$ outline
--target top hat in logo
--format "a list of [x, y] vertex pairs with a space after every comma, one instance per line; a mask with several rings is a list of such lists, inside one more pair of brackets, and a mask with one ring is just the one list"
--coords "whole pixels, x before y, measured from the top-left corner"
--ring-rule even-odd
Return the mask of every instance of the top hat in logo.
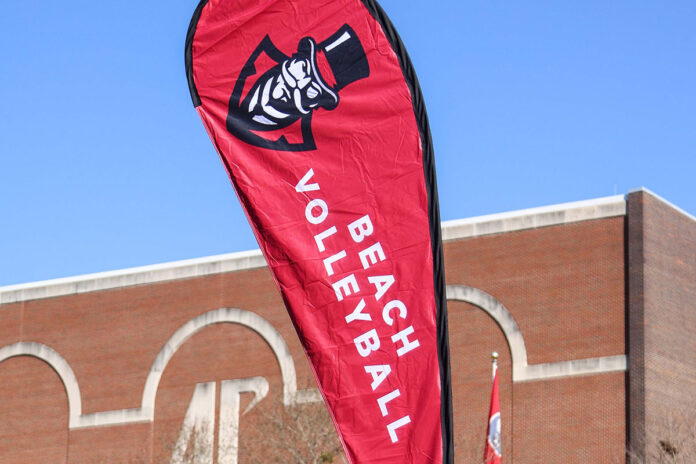
[[[268, 35], [261, 41], [247, 61], [239, 76], [230, 100], [227, 121], [228, 131], [247, 143], [264, 148], [285, 151], [304, 151], [316, 149], [311, 127], [312, 113], [318, 109], [333, 110], [340, 104], [339, 92], [351, 83], [369, 76], [369, 68], [365, 52], [357, 36], [350, 26], [345, 24], [329, 38], [318, 44], [311, 36], [300, 40], [295, 53], [288, 57], [274, 46]], [[299, 120], [302, 141], [291, 143], [283, 132], [291, 130]], [[262, 61], [272, 63], [265, 69], [258, 69]], [[244, 85], [252, 79], [256, 79], [252, 86]], [[264, 53], [270, 60], [261, 60]], [[245, 87], [250, 89], [243, 95]]]

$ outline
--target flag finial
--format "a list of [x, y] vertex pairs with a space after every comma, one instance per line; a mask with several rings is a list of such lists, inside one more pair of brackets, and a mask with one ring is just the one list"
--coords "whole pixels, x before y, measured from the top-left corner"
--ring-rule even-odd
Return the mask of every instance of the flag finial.
[[492, 359], [492, 375], [493, 379], [495, 379], [496, 373], [498, 366], [498, 360], [499, 356], [498, 352], [494, 351], [491, 353]]

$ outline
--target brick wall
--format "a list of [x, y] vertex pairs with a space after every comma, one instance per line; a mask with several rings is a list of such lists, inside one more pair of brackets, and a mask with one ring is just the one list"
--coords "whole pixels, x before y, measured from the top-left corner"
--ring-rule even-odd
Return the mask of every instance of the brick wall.
[[[646, 191], [638, 191], [628, 196], [629, 277], [629, 340], [631, 447], [642, 455], [653, 456], [659, 449], [659, 440], [679, 441], [683, 425], [693, 424], [696, 416], [696, 284], [696, 221]], [[688, 439], [694, 440], [691, 431]]]
[[[546, 363], [625, 354], [625, 306], [624, 217], [617, 217], [453, 241], [445, 244], [446, 277], [449, 284], [459, 284], [482, 289], [504, 304], [516, 320], [524, 338], [530, 364]], [[625, 372], [512, 383], [510, 353], [500, 329], [491, 318], [467, 304], [449, 302], [452, 358], [457, 463], [474, 463], [482, 451], [490, 394], [490, 353], [494, 350], [501, 352], [501, 414], [503, 426], [503, 453], [515, 463], [561, 462], [571, 464], [624, 462], [626, 435]]]
[[[234, 307], [257, 313], [277, 329], [289, 347], [296, 368], [298, 390], [313, 388], [315, 382], [268, 270], [255, 269], [181, 280], [7, 304], [0, 307], [0, 347], [25, 340], [49, 345], [69, 363], [80, 386], [83, 413], [139, 408], [149, 369], [164, 344], [178, 328], [202, 313], [224, 307]], [[553, 363], [625, 354], [625, 317], [624, 220], [622, 216], [450, 241], [445, 246], [447, 283], [481, 289], [505, 305], [515, 319], [524, 338], [529, 364]], [[261, 376], [267, 379], [271, 390], [263, 404], [281, 403], [282, 381], [277, 359], [265, 341], [251, 329], [233, 324], [219, 324], [203, 329], [181, 346], [165, 369], [157, 393], [154, 421], [68, 430], [68, 412], [65, 389], [54, 371], [41, 361], [30, 357], [19, 357], [0, 363], [0, 417], [13, 419], [0, 422], [0, 461], [7, 464], [40, 462], [89, 464], [162, 462], [160, 450], [174, 442], [197, 383], [220, 381]], [[504, 462], [533, 463], [550, 460], [567, 463], [620, 462], [625, 444], [625, 374], [620, 372], [513, 382], [511, 353], [501, 328], [482, 309], [465, 302], [449, 302], [457, 463], [479, 462], [483, 447], [491, 387], [490, 352], [499, 351]], [[245, 428], [260, 420], [262, 408], [254, 408], [240, 423], [240, 447], [247, 446]], [[251, 395], [242, 395], [242, 409], [249, 403]]]
[[[314, 380], [289, 318], [267, 268], [191, 279], [55, 298], [34, 300], [0, 307], [0, 347], [21, 341], [33, 341], [47, 345], [60, 354], [72, 367], [80, 387], [83, 413], [139, 408], [149, 368], [164, 344], [179, 327], [200, 314], [223, 307], [243, 308], [261, 315], [279, 331], [290, 348], [295, 364], [299, 389], [314, 388]], [[43, 362], [31, 357], [15, 357], [0, 364], [0, 393], [4, 401], [0, 402], [0, 417], [25, 417], [18, 426], [22, 432], [22, 446], [16, 446], [15, 422], [0, 421], [0, 460], [3, 464], [52, 463], [96, 463], [148, 462], [156, 443], [171, 445], [175, 439], [197, 382], [222, 381], [263, 375], [270, 383], [269, 401], [281, 401], [282, 384], [278, 361], [264, 340], [248, 328], [233, 324], [219, 324], [202, 330], [185, 343], [168, 364], [158, 388], [154, 424], [133, 424], [107, 427], [67, 430], [68, 419], [66, 393], [56, 374]], [[48, 453], [30, 460], [33, 435], [43, 437], [36, 445]]]

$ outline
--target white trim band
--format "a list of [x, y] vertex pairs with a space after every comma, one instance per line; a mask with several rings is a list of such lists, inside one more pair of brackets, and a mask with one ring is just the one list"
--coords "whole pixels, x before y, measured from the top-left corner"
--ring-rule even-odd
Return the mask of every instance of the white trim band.
[[[235, 271], [262, 268], [266, 266], [266, 262], [260, 250], [247, 251], [153, 265], [58, 279], [0, 287], [0, 305], [32, 300], [70, 295], [205, 276]], [[450, 240], [557, 225], [589, 220], [626, 215], [626, 201], [623, 195], [569, 203], [443, 222], [442, 227], [443, 240]]]
[[673, 209], [677, 212], [683, 215], [689, 219], [696, 222], [696, 217], [685, 210], [672, 203], [659, 195], [644, 187], [634, 190], [629, 191], [629, 195], [633, 193], [644, 192], [644, 193], [653, 197], [667, 206]]
[[503, 213], [449, 221], [443, 222], [443, 240], [450, 240], [523, 230], [619, 216], [624, 216], [626, 212], [626, 200], [624, 195], [618, 195], [604, 198], [562, 204]]
[[616, 372], [624, 372], [628, 370], [627, 359], [626, 355], [616, 355], [603, 357], [583, 359], [544, 364], [528, 365], [522, 370], [518, 374], [514, 381], [521, 382], [587, 375]]
[[261, 268], [266, 267], [266, 262], [260, 250], [247, 251], [146, 266], [58, 279], [0, 287], [0, 304], [6, 304], [37, 299], [54, 297], [100, 291], [124, 287], [149, 284], [211, 275], [242, 270]]

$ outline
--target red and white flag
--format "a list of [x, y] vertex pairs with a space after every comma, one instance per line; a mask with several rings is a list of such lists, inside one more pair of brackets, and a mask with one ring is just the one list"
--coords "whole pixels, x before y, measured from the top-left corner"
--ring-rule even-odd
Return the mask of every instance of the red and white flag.
[[491, 398], [486, 442], [484, 450], [484, 464], [502, 464], [502, 458], [501, 429], [500, 410], [499, 393], [497, 365], [494, 365], [494, 374]]
[[374, 0], [201, 0], [191, 22], [186, 41], [186, 70], [193, 103], [229, 175], [287, 307], [337, 429], [350, 463], [437, 464], [453, 462], [451, 397], [444, 276], [432, 143], [422, 95], [411, 63], [391, 22]]

